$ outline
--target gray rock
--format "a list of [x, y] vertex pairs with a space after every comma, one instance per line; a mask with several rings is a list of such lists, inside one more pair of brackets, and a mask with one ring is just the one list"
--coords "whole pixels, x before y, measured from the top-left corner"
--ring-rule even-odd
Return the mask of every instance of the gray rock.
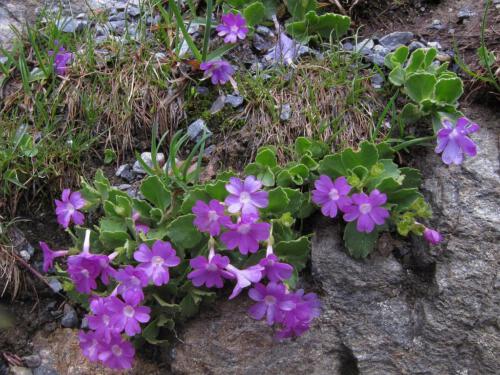
[[354, 49], [354, 45], [353, 44], [349, 42], [346, 42], [342, 44], [343, 49], [346, 51], [352, 51]]
[[136, 17], [140, 15], [141, 13], [140, 9], [139, 8], [134, 6], [129, 6], [126, 11], [128, 15], [130, 15], [132, 17]]
[[128, 182], [132, 182], [134, 180], [135, 176], [133, 172], [132, 167], [128, 164], [127, 164], [120, 165], [115, 174], [116, 177], [120, 177]]
[[61, 320], [61, 325], [66, 328], [76, 328], [78, 325], [78, 316], [76, 312], [72, 306], [68, 304], [67, 303], [64, 307], [64, 314]]
[[381, 45], [375, 45], [373, 48], [373, 50], [375, 53], [384, 57], [391, 52], [390, 51], [388, 48], [387, 48]]
[[380, 44], [392, 51], [403, 45], [407, 45], [411, 42], [414, 37], [414, 34], [410, 32], [393, 32], [382, 37], [379, 41]]
[[[151, 152], [145, 152], [141, 153], [141, 158], [148, 167], [153, 168], [153, 165], [152, 156]], [[138, 174], [146, 174], [146, 172], [142, 167], [138, 160], [136, 160], [132, 168], [132, 171]], [[157, 162], [160, 167], [165, 163], [165, 155], [162, 153], [157, 153]]]
[[353, 48], [355, 52], [361, 53], [366, 55], [370, 53], [372, 48], [374, 47], [374, 41], [371, 39], [364, 39], [355, 45]]
[[286, 103], [281, 106], [280, 114], [280, 118], [282, 121], [286, 121], [290, 120], [292, 113], [291, 105], [288, 103]]
[[234, 108], [236, 108], [242, 105], [244, 100], [244, 99], [242, 96], [238, 95], [227, 95], [225, 99], [225, 103], [230, 105]]
[[187, 133], [190, 139], [194, 141], [197, 141], [201, 139], [204, 133], [210, 135], [213, 133], [207, 128], [206, 123], [203, 119], [198, 119], [192, 123], [188, 126]]
[[10, 369], [9, 374], [12, 375], [31, 375], [33, 374], [31, 370], [31, 369], [23, 367], [15, 366], [11, 366]]
[[429, 47], [438, 49], [438, 50], [442, 48], [441, 44], [439, 42], [435, 41], [436, 42], [428, 42], [427, 45]]
[[208, 95], [210, 92], [209, 88], [204, 86], [199, 86], [197, 87], [196, 88], [196, 92], [201, 95], [204, 96]]
[[257, 51], [262, 52], [266, 52], [271, 49], [274, 45], [274, 43], [272, 39], [266, 38], [257, 33], [255, 33], [253, 37], [253, 44], [255, 48]]
[[84, 29], [88, 22], [85, 20], [78, 19], [71, 17], [63, 17], [58, 20], [55, 22], [57, 28], [61, 31], [67, 33], [71, 33], [78, 32]]
[[211, 114], [215, 114], [219, 112], [223, 109], [225, 105], [226, 97], [225, 95], [219, 95], [216, 100], [212, 103], [210, 110], [209, 110]]
[[131, 188], [133, 186], [129, 184], [121, 184], [117, 186], [118, 189], [124, 191], [125, 191]]
[[54, 293], [58, 293], [62, 291], [63, 288], [62, 285], [56, 277], [50, 277], [49, 279], [48, 277], [48, 282], [50, 286], [50, 287]]
[[384, 66], [385, 56], [382, 55], [377, 53], [370, 53], [369, 55], [365, 56], [366, 59], [372, 63], [379, 66]]
[[265, 26], [260, 26], [262, 25], [258, 26], [257, 26], [255, 31], [260, 34], [269, 37], [275, 37], [275, 35], [273, 31], [269, 28]]
[[26, 356], [21, 358], [25, 366], [29, 368], [35, 368], [40, 366], [42, 362], [41, 357], [37, 354]]
[[468, 19], [477, 15], [478, 14], [470, 9], [470, 8], [465, 7], [461, 9], [460, 9], [457, 15], [459, 20], [460, 21], [464, 21], [462, 20]]
[[110, 21], [109, 23], [110, 27], [111, 28], [109, 29], [118, 34], [122, 34], [125, 30], [126, 25], [126, 21], [124, 20], [119, 20], [117, 21]]
[[434, 19], [432, 23], [431, 28], [438, 30], [442, 30], [446, 28], [445, 24], [444, 26], [441, 20], [437, 19]]
[[416, 50], [417, 49], [424, 48], [426, 47], [425, 44], [422, 43], [418, 41], [412, 41], [409, 45], [409, 51], [412, 52]]
[[378, 73], [371, 78], [371, 83], [374, 88], [378, 89], [382, 88], [384, 81], [384, 77], [383, 77]]
[[117, 13], [114, 15], [110, 16], [108, 20], [109, 22], [122, 21], [126, 20], [127, 14], [123, 12], [119, 12], [121, 13]]
[[33, 375], [61, 375], [63, 374], [59, 374], [53, 367], [43, 364], [41, 366], [34, 369], [33, 371]]
[[204, 156], [207, 157], [208, 157], [213, 154], [213, 153], [216, 149], [216, 146], [215, 145], [211, 145], [207, 147], [204, 152]]

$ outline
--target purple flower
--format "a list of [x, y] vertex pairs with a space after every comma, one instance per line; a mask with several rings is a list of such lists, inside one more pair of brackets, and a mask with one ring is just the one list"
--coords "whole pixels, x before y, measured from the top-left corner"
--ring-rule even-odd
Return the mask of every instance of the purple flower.
[[384, 224], [385, 219], [389, 217], [389, 211], [381, 206], [385, 204], [387, 200], [386, 194], [379, 192], [376, 188], [368, 195], [364, 193], [354, 194], [352, 196], [352, 205], [343, 208], [345, 213], [343, 217], [346, 222], [351, 222], [357, 219], [357, 223], [356, 228], [358, 232], [364, 232], [369, 233], [373, 231], [375, 224], [380, 225]]
[[70, 189], [63, 189], [61, 201], [59, 200], [55, 200], [56, 208], [57, 219], [59, 224], [66, 228], [67, 228], [72, 220], [75, 225], [82, 225], [84, 222], [84, 215], [77, 210], [84, 207], [85, 203], [86, 203], [82, 196], [80, 192], [74, 192], [72, 193]]
[[138, 306], [138, 304], [124, 297], [124, 302], [118, 298], [110, 299], [107, 307], [113, 314], [111, 317], [111, 322], [117, 331], [121, 332], [124, 330], [128, 336], [133, 336], [141, 332], [141, 328], [139, 323], [147, 323], [150, 319], [150, 308], [146, 306]]
[[225, 36], [224, 41], [226, 43], [236, 43], [238, 39], [243, 40], [248, 32], [248, 28], [246, 26], [246, 22], [244, 18], [239, 14], [228, 13], [222, 16], [221, 19], [222, 23], [217, 26], [218, 35], [222, 37]]
[[279, 258], [273, 254], [269, 254], [264, 258], [260, 260], [259, 264], [264, 268], [263, 275], [267, 277], [271, 282], [277, 282], [289, 279], [291, 276], [293, 271], [293, 267], [286, 263], [279, 262]]
[[233, 274], [236, 277], [237, 281], [236, 285], [232, 293], [229, 298], [230, 300], [234, 298], [240, 294], [241, 290], [249, 286], [253, 283], [259, 282], [262, 278], [263, 267], [259, 265], [255, 265], [243, 270], [240, 270], [230, 264], [226, 268], [226, 270]]
[[437, 146], [435, 150], [438, 154], [442, 152], [442, 159], [444, 163], [448, 165], [453, 163], [458, 165], [462, 163], [464, 153], [470, 156], [475, 156], [477, 152], [475, 143], [467, 135], [479, 131], [479, 125], [470, 121], [470, 120], [464, 117], [458, 119], [455, 126], [448, 120], [443, 120], [443, 128], [440, 129], [437, 134]]
[[135, 350], [132, 344], [128, 341], [124, 340], [121, 336], [116, 334], [112, 338], [109, 343], [102, 347], [98, 355], [98, 359], [103, 362], [105, 366], [114, 369], [127, 369], [131, 368], [135, 353]]
[[[54, 67], [56, 74], [61, 75], [65, 75], [68, 73], [69, 67], [67, 66], [73, 59], [73, 53], [67, 52], [66, 51], [64, 47], [60, 47], [54, 58]], [[55, 54], [52, 50], [48, 52], [49, 56], [51, 56]], [[54, 44], [58, 45], [57, 43]]]
[[116, 272], [115, 279], [120, 282], [117, 290], [123, 297], [132, 302], [137, 304], [143, 300], [144, 298], [143, 288], [147, 286], [149, 282], [148, 276], [144, 270], [144, 269], [138, 267], [134, 268], [133, 266], [128, 265]]
[[426, 241], [430, 244], [432, 245], [436, 245], [440, 243], [442, 241], [442, 237], [440, 233], [434, 230], [429, 228], [425, 228], [423, 236]]
[[229, 213], [236, 213], [241, 211], [243, 215], [251, 214], [258, 215], [259, 209], [267, 207], [269, 199], [268, 198], [268, 192], [259, 190], [262, 188], [262, 182], [257, 179], [253, 176], [248, 176], [243, 182], [240, 178], [231, 177], [228, 184], [226, 185], [226, 189], [230, 194], [225, 200]]
[[196, 217], [193, 223], [200, 231], [209, 233], [212, 236], [216, 236], [220, 234], [221, 226], [226, 226], [231, 223], [230, 218], [224, 215], [224, 207], [218, 200], [211, 200], [208, 205], [204, 201], [198, 200], [191, 210], [196, 216]]
[[246, 216], [242, 216], [237, 223], [228, 225], [229, 231], [223, 233], [220, 238], [229, 250], [235, 249], [237, 246], [240, 252], [245, 255], [249, 253], [255, 253], [259, 248], [259, 241], [263, 241], [269, 238], [270, 230], [270, 223], [260, 223], [256, 222], [258, 218], [252, 215], [248, 215]]
[[39, 244], [42, 250], [44, 259], [43, 262], [43, 271], [46, 272], [53, 267], [53, 263], [55, 258], [64, 256], [68, 254], [68, 251], [61, 250], [55, 251], [51, 250], [49, 246], [44, 242], [40, 241]]
[[283, 314], [279, 307], [281, 302], [285, 299], [286, 291], [285, 285], [271, 282], [266, 286], [260, 283], [255, 284], [253, 288], [249, 290], [248, 294], [251, 299], [257, 302], [256, 304], [249, 308], [249, 314], [253, 319], [260, 320], [266, 315], [266, 320], [268, 325], [281, 322], [283, 318]]
[[90, 309], [93, 314], [91, 315], [87, 315], [87, 321], [90, 329], [95, 331], [103, 338], [105, 342], [109, 342], [111, 340], [111, 336], [113, 332], [117, 332], [117, 330], [113, 325], [111, 320], [114, 313], [110, 310], [109, 306], [113, 300], [114, 300], [118, 297], [110, 296], [105, 298], [99, 297], [93, 298], [90, 303]]
[[194, 286], [199, 287], [203, 285], [209, 288], [213, 287], [222, 288], [224, 283], [223, 278], [228, 279], [233, 279], [234, 275], [230, 272], [226, 271], [225, 269], [229, 264], [229, 258], [226, 256], [222, 256], [214, 253], [212, 249], [208, 259], [203, 256], [198, 256], [195, 258], [190, 260], [190, 265], [193, 269], [193, 271], [189, 273], [187, 277], [191, 280]]
[[312, 320], [320, 315], [320, 303], [315, 293], [304, 294], [304, 290], [299, 290], [294, 293], [287, 294], [286, 299], [280, 303], [279, 307], [283, 314], [283, 319], [282, 321], [284, 328], [277, 333], [277, 337], [281, 339], [294, 336], [299, 336], [309, 329], [310, 323]]
[[169, 267], [173, 267], [180, 264], [180, 258], [176, 255], [176, 251], [172, 248], [170, 243], [158, 240], [153, 244], [151, 251], [147, 245], [143, 244], [140, 245], [138, 250], [134, 254], [134, 259], [142, 264], [138, 265], [145, 271], [148, 277], [155, 285], [160, 286], [169, 283]]
[[347, 196], [351, 189], [351, 187], [348, 183], [345, 177], [338, 177], [333, 183], [331, 178], [325, 175], [321, 175], [319, 179], [315, 181], [315, 190], [312, 191], [312, 201], [321, 207], [321, 211], [325, 216], [333, 218], [337, 216], [338, 209], [342, 210], [351, 204], [351, 199]]
[[132, 219], [137, 233], [142, 233], [146, 234], [149, 232], [150, 228], [149, 226], [145, 224], [140, 221], [140, 214], [136, 211], [135, 210], [132, 214]]
[[234, 72], [233, 67], [227, 62], [223, 60], [213, 60], [211, 61], [207, 61], [200, 64], [200, 68], [204, 73], [204, 78], [211, 78], [212, 84], [217, 85], [219, 84], [222, 85], [226, 84], [232, 77], [231, 77]]
[[81, 349], [84, 356], [92, 362], [97, 362], [99, 353], [101, 352], [102, 348], [99, 335], [95, 332], [86, 332], [80, 331], [78, 335], [79, 337], [79, 345]]

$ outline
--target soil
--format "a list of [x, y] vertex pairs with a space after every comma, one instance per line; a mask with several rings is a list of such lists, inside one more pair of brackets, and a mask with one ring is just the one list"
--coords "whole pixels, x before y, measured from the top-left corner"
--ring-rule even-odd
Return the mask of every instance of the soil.
[[[479, 45], [481, 20], [483, 9], [483, 1], [463, 0], [448, 0], [427, 2], [391, 1], [363, 2], [353, 10], [356, 24], [362, 26], [360, 34], [368, 37], [381, 36], [394, 31], [411, 31], [425, 41], [438, 41], [446, 51], [453, 51], [455, 41], [461, 57], [475, 69], [480, 69], [476, 51]], [[36, 333], [47, 334], [55, 330], [58, 326], [64, 300], [52, 292], [37, 279], [26, 272], [26, 277], [32, 280], [31, 286], [21, 298], [12, 303], [6, 298], [0, 299], [0, 311], [5, 310], [14, 320], [14, 326], [7, 330], [0, 330], [0, 353], [4, 352], [16, 354], [20, 357], [28, 354], [32, 351], [31, 340]], [[50, 210], [46, 215], [39, 215], [20, 225], [29, 241], [34, 245], [41, 239], [48, 240], [55, 246], [62, 246], [68, 242], [68, 238], [57, 234], [61, 233]], [[489, 50], [496, 50], [498, 56], [500, 49], [500, 11], [492, 6], [488, 18], [488, 26], [485, 34]], [[469, 91], [466, 96], [466, 102], [490, 102], [493, 107], [498, 98], [490, 88], [468, 79]], [[476, 15], [459, 22], [458, 11], [467, 8]], [[435, 19], [439, 19], [444, 27], [441, 31], [431, 27]], [[471, 104], [469, 112], [482, 113], [481, 107]], [[2, 359], [0, 355], [0, 374], [2, 371]], [[40, 261], [39, 256], [35, 256], [35, 262]]]

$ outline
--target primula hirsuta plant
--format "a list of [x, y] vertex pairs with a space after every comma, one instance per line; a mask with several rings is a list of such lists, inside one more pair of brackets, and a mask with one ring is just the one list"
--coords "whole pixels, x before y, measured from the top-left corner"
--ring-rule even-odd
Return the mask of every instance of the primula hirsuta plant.
[[[65, 48], [62, 45], [57, 52], [51, 50], [48, 52], [49, 56], [54, 56], [54, 70], [57, 75], [65, 76], [69, 71], [69, 65], [73, 60], [74, 56], [72, 52], [67, 52]], [[57, 48], [59, 45], [59, 41], [55, 40], [54, 44]]]
[[[83, 180], [80, 192], [63, 191], [61, 200], [55, 201], [58, 221], [74, 240], [74, 246], [67, 250], [53, 250], [45, 243], [40, 243], [44, 256], [43, 270], [54, 268], [67, 293], [88, 310], [88, 330], [79, 334], [82, 352], [90, 361], [99, 361], [111, 368], [122, 369], [132, 367], [135, 346], [144, 341], [154, 344], [164, 343], [176, 325], [195, 315], [205, 302], [211, 301], [218, 295], [233, 299], [245, 293], [254, 302], [249, 311], [250, 318], [264, 321], [276, 331], [276, 338], [280, 340], [300, 335], [307, 331], [320, 312], [320, 303], [316, 294], [296, 289], [301, 271], [306, 267], [310, 252], [310, 233], [302, 233], [302, 221], [319, 209], [331, 220], [341, 220], [346, 250], [355, 258], [367, 257], [374, 251], [380, 232], [393, 230], [404, 236], [415, 233], [434, 246], [443, 240], [441, 234], [421, 223], [432, 214], [419, 190], [421, 176], [418, 170], [394, 164], [395, 151], [387, 144], [362, 142], [358, 150], [349, 149], [328, 155], [328, 147], [320, 142], [301, 137], [296, 140], [294, 160], [283, 166], [278, 164], [274, 147], [264, 147], [258, 150], [255, 161], [244, 168], [246, 177], [241, 178], [230, 172], [221, 173], [215, 180], [201, 183], [182, 175], [175, 165], [175, 157], [171, 156], [173, 172], [168, 174], [152, 170], [140, 185], [141, 197], [132, 197], [116, 188], [98, 170], [93, 185]], [[84, 214], [90, 212], [95, 220], [86, 230]], [[67, 258], [65, 270], [59, 261]]]
[[464, 158], [464, 154], [471, 156], [475, 156], [477, 153], [477, 148], [474, 142], [470, 139], [468, 135], [479, 130], [479, 125], [464, 117], [460, 117], [454, 125], [449, 119], [444, 119], [442, 123], [443, 127], [437, 132], [437, 146], [435, 150], [436, 153], [442, 153], [442, 159], [444, 163], [448, 165], [453, 163], [457, 165], [461, 164]]

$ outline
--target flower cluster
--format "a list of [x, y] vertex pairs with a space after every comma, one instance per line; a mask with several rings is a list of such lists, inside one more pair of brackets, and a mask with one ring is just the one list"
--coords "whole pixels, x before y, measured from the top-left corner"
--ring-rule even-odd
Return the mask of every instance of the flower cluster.
[[[221, 17], [221, 22], [216, 29], [220, 37], [224, 37], [224, 42], [228, 44], [235, 44], [239, 40], [245, 39], [248, 32], [245, 19], [239, 14], [228, 13]], [[204, 73], [204, 77], [211, 79], [212, 84], [217, 85], [223, 85], [232, 79], [232, 75], [234, 74], [234, 69], [227, 61], [221, 60], [212, 60], [208, 61], [201, 62], [200, 68]]]
[[[244, 180], [232, 177], [226, 187], [229, 194], [223, 203], [212, 199], [208, 204], [202, 201], [197, 201], [192, 210], [195, 215], [194, 225], [201, 231], [218, 237], [228, 250], [237, 249], [242, 254], [256, 253], [260, 247], [260, 242], [267, 241], [266, 256], [257, 264], [241, 270], [230, 264], [229, 257], [215, 253], [215, 239], [211, 237], [208, 257], [200, 255], [189, 262], [193, 270], [187, 276], [196, 287], [202, 286], [222, 288], [226, 279], [237, 282], [229, 298], [232, 299], [239, 295], [243, 289], [252, 286], [248, 296], [257, 303], [249, 309], [249, 313], [252, 318], [259, 320], [265, 316], [269, 325], [278, 324], [283, 328], [277, 332], [277, 338], [283, 338], [300, 335], [308, 329], [311, 321], [320, 314], [319, 301], [314, 293], [305, 294], [302, 290], [291, 292], [283, 282], [292, 276], [293, 266], [283, 262], [273, 253], [271, 227], [269, 223], [259, 221], [259, 210], [268, 206], [268, 192], [262, 190], [262, 183], [253, 176], [249, 176]], [[268, 281], [267, 286], [261, 282], [265, 277]]]
[[[69, 69], [68, 65], [72, 62], [73, 58], [73, 53], [67, 52], [64, 47], [60, 47], [58, 51], [55, 53], [51, 50], [48, 52], [49, 56], [54, 56], [54, 69], [57, 75], [65, 75], [68, 73]], [[59, 46], [58, 40], [54, 41], [55, 46]]]

